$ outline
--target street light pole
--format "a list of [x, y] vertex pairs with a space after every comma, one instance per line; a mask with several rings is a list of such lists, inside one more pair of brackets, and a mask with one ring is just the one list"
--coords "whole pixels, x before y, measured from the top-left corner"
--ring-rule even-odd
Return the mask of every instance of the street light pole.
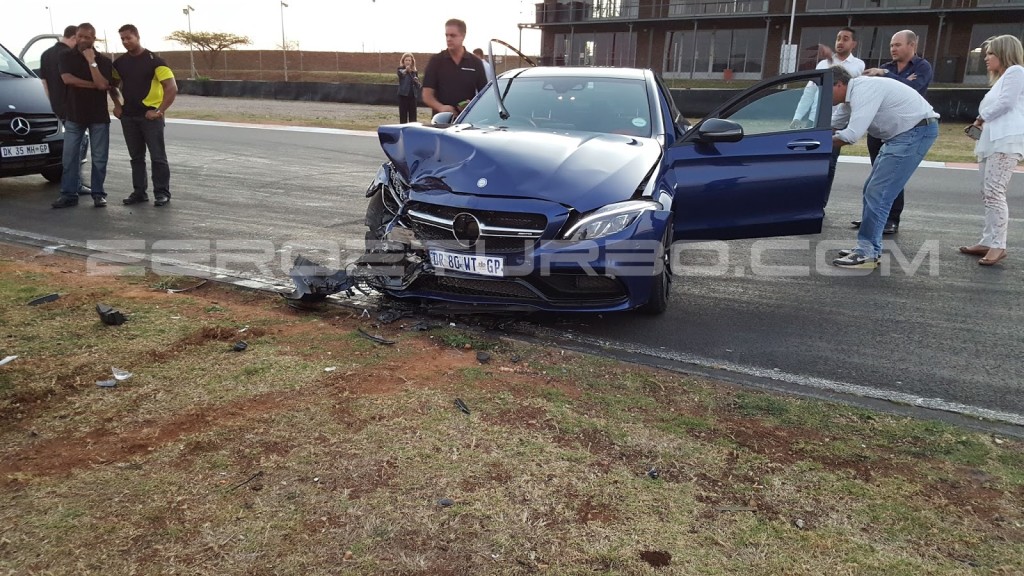
[[280, 1], [281, 21], [282, 48], [284, 68], [284, 81], [288, 82], [287, 53], [286, 55], [287, 46], [285, 36], [284, 20], [283, 9], [289, 5], [283, 1]]
[[52, 12], [51, 8], [49, 6], [45, 6], [45, 9], [48, 11], [49, 19], [51, 34], [54, 34], [54, 29], [53, 25]]
[[190, 61], [190, 79], [195, 79], [196, 73], [194, 62], [194, 57], [192, 37], [191, 22], [190, 16], [191, 12], [195, 10], [191, 5], [188, 5], [183, 9], [183, 13], [187, 16], [188, 22], [189, 45]]

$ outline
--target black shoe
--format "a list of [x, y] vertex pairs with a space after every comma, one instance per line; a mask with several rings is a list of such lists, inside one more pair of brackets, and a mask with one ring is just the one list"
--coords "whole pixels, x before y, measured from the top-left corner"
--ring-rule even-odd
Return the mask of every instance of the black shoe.
[[81, 196], [90, 196], [92, 192], [91, 188], [90, 187], [85, 185], [81, 185], [78, 194]]
[[883, 229], [883, 235], [890, 235], [898, 233], [899, 225], [898, 223], [891, 221], [887, 221]]
[[105, 197], [94, 197], [94, 207], [100, 208], [102, 207], [106, 207], [107, 205], [107, 201]]
[[855, 221], [851, 221], [851, 224], [854, 229], [859, 229], [859, 228], [861, 225], [861, 220], [853, 220]]
[[69, 197], [62, 196], [62, 197], [52, 203], [51, 206], [56, 209], [77, 206], [78, 204], [78, 199]]
[[149, 201], [148, 196], [144, 195], [138, 195], [133, 193], [128, 197], [124, 198], [122, 201], [124, 205], [130, 205], [140, 203], [145, 203]]
[[170, 196], [156, 196], [154, 200], [154, 206], [164, 206], [170, 202]]

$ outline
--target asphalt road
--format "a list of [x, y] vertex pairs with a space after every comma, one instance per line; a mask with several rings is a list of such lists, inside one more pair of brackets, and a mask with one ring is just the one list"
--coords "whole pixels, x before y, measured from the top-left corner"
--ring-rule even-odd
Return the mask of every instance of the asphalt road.
[[[1012, 253], [1024, 243], [1023, 218], [1024, 175], [1015, 176], [1010, 188], [1010, 257], [1000, 266], [985, 268], [955, 250], [978, 239], [983, 216], [976, 171], [920, 167], [911, 182], [901, 229], [894, 242], [889, 270], [865, 275], [828, 266], [830, 252], [855, 243], [849, 220], [860, 214], [860, 189], [868, 167], [843, 162], [839, 167], [823, 232], [817, 236], [682, 247], [677, 262], [686, 268], [674, 283], [670, 312], [656, 319], [632, 313], [539, 320], [545, 329], [588, 346], [600, 346], [810, 389], [862, 395], [1024, 424], [1024, 252]], [[176, 123], [168, 125], [167, 138], [173, 173], [173, 202], [167, 207], [119, 205], [131, 189], [127, 156], [116, 121], [112, 126], [111, 155], [107, 181], [110, 207], [96, 210], [85, 197], [78, 208], [53, 210], [48, 206], [58, 190], [38, 177], [0, 179], [0, 233], [11, 238], [34, 238], [36, 242], [98, 247], [116, 240], [122, 249], [265, 277], [284, 278], [294, 252], [310, 253], [330, 262], [354, 258], [363, 236], [364, 189], [383, 158], [374, 135], [328, 131], [243, 128]]]

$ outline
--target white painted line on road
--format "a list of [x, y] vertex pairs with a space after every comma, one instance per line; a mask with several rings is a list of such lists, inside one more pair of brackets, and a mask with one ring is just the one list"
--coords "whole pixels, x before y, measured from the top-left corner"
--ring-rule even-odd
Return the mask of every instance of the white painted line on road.
[[776, 369], [766, 369], [706, 358], [691, 354], [675, 352], [622, 342], [604, 340], [571, 333], [563, 333], [560, 337], [592, 346], [617, 349], [631, 353], [714, 369], [783, 382], [800, 386], [857, 396], [878, 399], [896, 403], [961, 414], [983, 419], [1020, 425], [1024, 425], [1024, 415], [997, 411], [979, 407], [966, 405], [935, 398], [930, 398], [803, 375], [789, 373]]
[[185, 119], [167, 119], [166, 123], [177, 124], [222, 127], [244, 128], [265, 130], [299, 132], [357, 136], [378, 138], [377, 131], [364, 131], [330, 128], [307, 127], [301, 126], [287, 126], [241, 123], [213, 121]]

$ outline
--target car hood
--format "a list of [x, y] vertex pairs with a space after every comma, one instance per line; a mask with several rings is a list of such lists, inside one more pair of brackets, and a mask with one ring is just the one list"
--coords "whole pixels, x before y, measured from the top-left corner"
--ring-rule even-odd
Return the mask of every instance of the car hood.
[[48, 99], [45, 93], [41, 79], [33, 77], [27, 78], [18, 78], [9, 77], [0, 79], [0, 114], [9, 113], [42, 114], [52, 114], [52, 110]]
[[458, 193], [484, 196], [539, 199], [561, 203], [583, 212], [632, 197], [661, 157], [661, 147], [655, 139], [585, 132], [554, 133], [539, 131], [510, 131], [495, 128], [481, 129], [468, 126], [455, 126], [443, 129], [415, 124], [380, 126], [378, 133], [383, 150], [414, 189], [445, 189]]

